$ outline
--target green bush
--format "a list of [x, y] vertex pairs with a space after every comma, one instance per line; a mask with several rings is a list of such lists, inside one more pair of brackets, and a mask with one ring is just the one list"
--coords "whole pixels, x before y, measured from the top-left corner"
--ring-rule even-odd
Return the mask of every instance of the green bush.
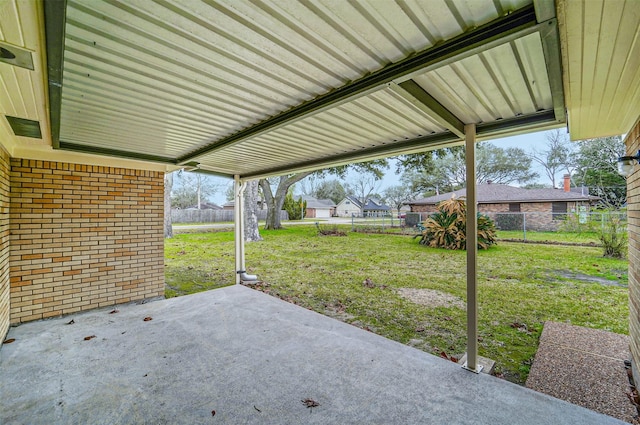
[[[464, 200], [453, 198], [449, 200], [438, 203], [438, 211], [424, 222], [425, 229], [422, 233], [420, 243], [431, 247], [436, 247], [455, 250], [462, 249], [466, 249], [466, 204]], [[487, 216], [478, 213], [478, 248], [483, 249], [487, 249], [492, 245], [496, 243], [496, 229], [492, 220]]]
[[297, 200], [294, 200], [293, 196], [290, 191], [286, 196], [283, 206], [283, 210], [287, 211], [289, 220], [300, 220], [304, 218], [305, 210], [306, 212], [307, 202], [303, 201], [301, 197]]
[[584, 222], [580, 223], [580, 213], [575, 213], [571, 214], [567, 214], [566, 220], [565, 220], [559, 225], [558, 230], [563, 232], [576, 233], [592, 232], [596, 230], [600, 225], [600, 221], [594, 221], [593, 214], [588, 214]]
[[610, 215], [602, 227], [600, 233], [599, 238], [602, 243], [604, 252], [603, 253], [603, 257], [624, 258], [627, 248], [627, 236], [626, 227], [619, 216]]

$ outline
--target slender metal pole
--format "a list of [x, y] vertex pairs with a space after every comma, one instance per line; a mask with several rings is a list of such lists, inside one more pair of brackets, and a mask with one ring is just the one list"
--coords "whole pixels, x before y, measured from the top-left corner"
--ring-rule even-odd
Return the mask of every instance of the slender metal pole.
[[245, 271], [244, 240], [244, 198], [243, 193], [246, 186], [246, 183], [241, 182], [237, 174], [234, 178], [234, 230], [235, 252], [235, 280], [236, 284], [241, 284], [241, 279], [240, 272]]
[[476, 172], [475, 155], [476, 129], [475, 124], [469, 124], [464, 127], [465, 135], [466, 179], [466, 234], [467, 268], [466, 278], [467, 282], [467, 360], [463, 367], [468, 370], [479, 373], [482, 367], [478, 365], [477, 328], [477, 276], [476, 272], [477, 266], [477, 208], [476, 185]]

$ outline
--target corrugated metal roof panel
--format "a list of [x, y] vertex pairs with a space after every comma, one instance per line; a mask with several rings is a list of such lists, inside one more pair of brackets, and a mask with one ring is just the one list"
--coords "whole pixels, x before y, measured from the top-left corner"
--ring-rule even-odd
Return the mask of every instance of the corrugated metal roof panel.
[[[429, 134], [442, 132], [446, 130], [408, 102], [387, 88], [327, 111], [316, 114], [292, 124], [230, 147], [219, 150], [200, 159], [202, 163], [217, 167], [232, 159], [256, 161], [254, 165], [277, 167], [286, 165], [295, 159], [308, 161], [325, 157], [331, 154], [352, 152], [367, 147], [373, 147], [384, 144], [391, 144]], [[265, 157], [265, 152], [271, 152], [270, 149], [277, 149], [277, 156], [271, 155]]]
[[[84, 2], [69, 0], [67, 12], [62, 112], [61, 140], [101, 148], [133, 149], [147, 154], [180, 156], [324, 93], [479, 25], [526, 4], [528, 0], [499, 3], [489, 0], [455, 3], [444, 0], [421, 2], [298, 2], [266, 1], [262, 2], [163, 0], [155, 2]], [[307, 123], [269, 136], [305, 140], [313, 131], [315, 143], [309, 158], [347, 151], [445, 129], [397, 95], [384, 90], [312, 118]], [[131, 130], [130, 140], [114, 141], [113, 135], [122, 133]], [[221, 153], [199, 159], [203, 161], [222, 157]], [[110, 135], [106, 129], [112, 126], [119, 128], [118, 132]]]
[[553, 106], [540, 38], [536, 33], [449, 65], [414, 78], [426, 91], [430, 93], [443, 105], [461, 119], [465, 123], [475, 123], [490, 122], [516, 116], [532, 114], [542, 110], [551, 109]]

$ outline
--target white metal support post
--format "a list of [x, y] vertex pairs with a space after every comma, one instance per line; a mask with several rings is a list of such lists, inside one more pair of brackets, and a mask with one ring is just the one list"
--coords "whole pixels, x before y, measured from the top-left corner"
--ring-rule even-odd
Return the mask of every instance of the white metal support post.
[[235, 280], [236, 284], [241, 284], [241, 278], [240, 273], [245, 271], [244, 237], [244, 191], [246, 187], [246, 182], [241, 182], [239, 177], [237, 174], [234, 178], [234, 213], [235, 265]]
[[467, 361], [462, 367], [478, 374], [483, 367], [478, 365], [477, 328], [477, 208], [476, 183], [476, 164], [475, 160], [476, 148], [476, 124], [468, 124], [464, 126], [465, 136], [466, 182], [466, 234], [467, 268], [466, 274], [467, 290]]

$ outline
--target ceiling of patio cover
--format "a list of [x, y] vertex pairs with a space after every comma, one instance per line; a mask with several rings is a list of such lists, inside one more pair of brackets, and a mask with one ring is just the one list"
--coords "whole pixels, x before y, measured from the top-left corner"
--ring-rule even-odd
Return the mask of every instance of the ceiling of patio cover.
[[[578, 55], [571, 46], [577, 36], [589, 38], [595, 7], [562, 2], [515, 0], [344, 1], [144, 0], [49, 1], [40, 6], [14, 0], [2, 3], [1, 41], [33, 51], [34, 70], [0, 63], [2, 114], [41, 124], [41, 138], [15, 134], [3, 120], [0, 133], [12, 149], [56, 149], [154, 162], [170, 166], [197, 165], [204, 171], [251, 178], [319, 168], [462, 143], [464, 124], [476, 124], [479, 140], [544, 129], [574, 124], [571, 108], [567, 114], [568, 98], [576, 109], [577, 133], [590, 136], [610, 130], [601, 126], [598, 111], [584, 109], [586, 80], [579, 89], [568, 83], [585, 74], [586, 53]], [[637, 44], [625, 32], [622, 48], [612, 50], [611, 58], [627, 57], [618, 66], [630, 85], [639, 77], [628, 70]], [[637, 8], [630, 2], [616, 2], [616, 16], [600, 20], [637, 29]], [[617, 72], [610, 63], [606, 79], [598, 69], [608, 60], [600, 54], [591, 76], [605, 85], [594, 95], [609, 94], [607, 82]], [[637, 101], [638, 89], [624, 92], [630, 102]], [[629, 117], [621, 117], [613, 127], [629, 126]], [[607, 36], [604, 24], [594, 40]], [[606, 112], [615, 111], [611, 98]]]

